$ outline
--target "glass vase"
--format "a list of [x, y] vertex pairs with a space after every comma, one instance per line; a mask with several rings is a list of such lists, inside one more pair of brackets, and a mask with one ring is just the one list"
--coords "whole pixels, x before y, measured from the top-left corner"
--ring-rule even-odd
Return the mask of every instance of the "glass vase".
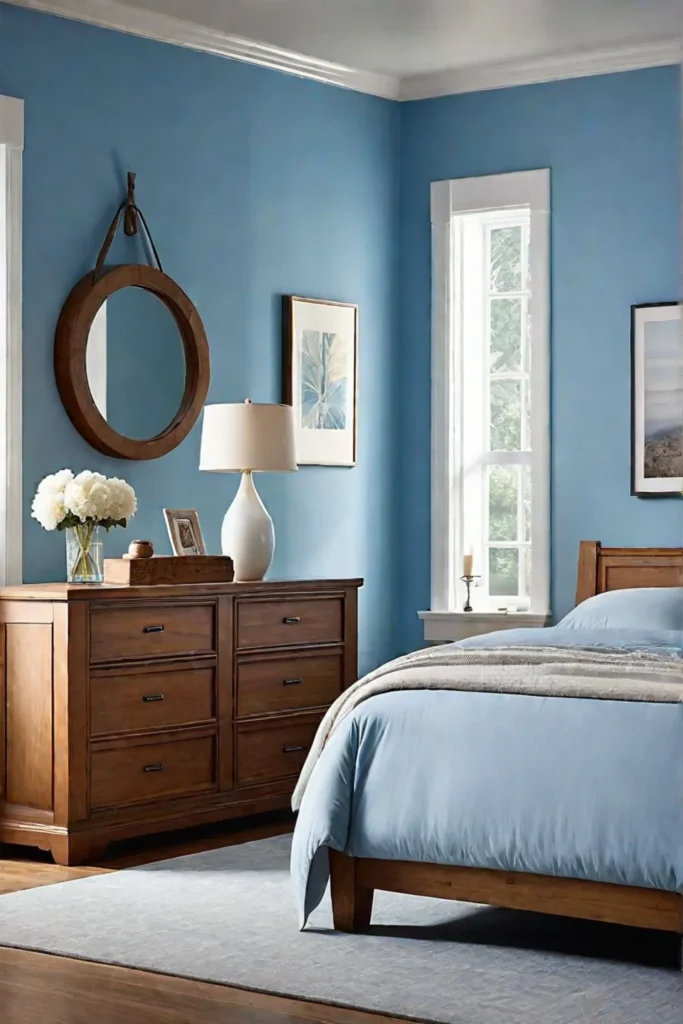
[[103, 579], [102, 544], [99, 525], [92, 523], [84, 523], [79, 525], [65, 528], [66, 537], [67, 583], [84, 583], [92, 584], [101, 583]]

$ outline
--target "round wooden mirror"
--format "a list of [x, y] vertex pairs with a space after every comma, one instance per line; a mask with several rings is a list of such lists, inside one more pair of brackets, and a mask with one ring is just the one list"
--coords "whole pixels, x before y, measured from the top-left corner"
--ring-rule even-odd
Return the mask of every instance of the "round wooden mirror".
[[180, 444], [196, 423], [207, 396], [210, 373], [209, 351], [204, 328], [196, 308], [181, 288], [159, 269], [141, 265], [123, 265], [86, 275], [72, 290], [61, 311], [55, 335], [55, 373], [61, 399], [73, 424], [94, 448], [109, 456], [134, 460], [148, 460], [164, 456]]

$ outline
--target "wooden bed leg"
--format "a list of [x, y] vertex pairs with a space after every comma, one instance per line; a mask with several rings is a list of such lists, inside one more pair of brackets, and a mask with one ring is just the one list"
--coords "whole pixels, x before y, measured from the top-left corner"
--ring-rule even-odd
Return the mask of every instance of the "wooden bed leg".
[[357, 884], [356, 863], [354, 858], [330, 849], [329, 853], [331, 882], [331, 892], [334, 929], [346, 932], [357, 932], [365, 930], [369, 927], [371, 916], [374, 890]]
[[683, 934], [678, 934], [676, 937], [677, 944], [676, 949], [676, 958], [675, 965], [678, 971], [683, 971]]

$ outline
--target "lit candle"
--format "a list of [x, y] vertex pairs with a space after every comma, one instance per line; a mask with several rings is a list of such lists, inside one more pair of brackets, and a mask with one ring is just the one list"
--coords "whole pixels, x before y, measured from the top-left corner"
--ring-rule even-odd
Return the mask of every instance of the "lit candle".
[[463, 576], [473, 576], [472, 568], [473, 570], [473, 554], [470, 552], [464, 554], [463, 561]]

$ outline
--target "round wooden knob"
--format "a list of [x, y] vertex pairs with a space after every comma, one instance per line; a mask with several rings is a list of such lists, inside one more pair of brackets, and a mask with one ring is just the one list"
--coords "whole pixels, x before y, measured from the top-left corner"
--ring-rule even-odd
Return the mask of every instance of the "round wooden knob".
[[129, 544], [128, 554], [129, 558], [149, 558], [153, 556], [154, 550], [152, 542], [147, 540], [134, 540]]

